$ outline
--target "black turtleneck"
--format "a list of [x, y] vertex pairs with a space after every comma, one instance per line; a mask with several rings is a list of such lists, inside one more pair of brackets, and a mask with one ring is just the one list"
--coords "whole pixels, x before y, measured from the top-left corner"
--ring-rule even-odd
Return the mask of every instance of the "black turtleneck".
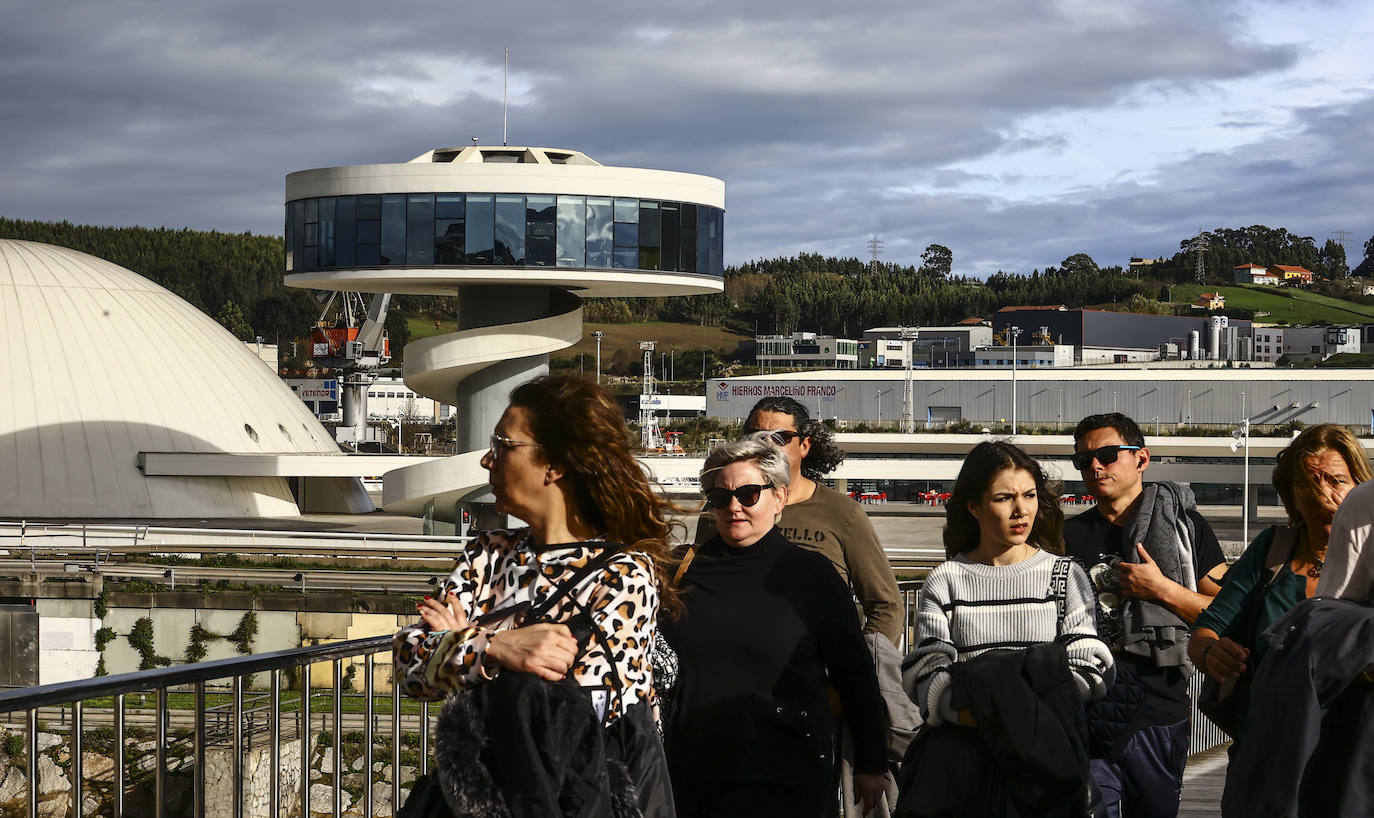
[[[679, 683], [673, 692], [666, 740], [675, 789], [688, 788], [686, 796], [702, 787], [717, 788], [733, 779], [750, 779], [752, 770], [775, 767], [779, 757], [791, 757], [800, 746], [808, 751], [795, 757], [814, 764], [828, 747], [832, 726], [826, 680], [838, 691], [856, 746], [855, 770], [877, 774], [885, 771], [885, 718], [874, 667], [859, 624], [852, 595], [826, 558], [791, 544], [775, 528], [752, 546], [734, 549], [717, 536], [702, 546], [680, 583], [684, 610], [679, 619], [660, 625], [679, 656]], [[814, 769], [800, 769], [801, 775], [813, 775]]]

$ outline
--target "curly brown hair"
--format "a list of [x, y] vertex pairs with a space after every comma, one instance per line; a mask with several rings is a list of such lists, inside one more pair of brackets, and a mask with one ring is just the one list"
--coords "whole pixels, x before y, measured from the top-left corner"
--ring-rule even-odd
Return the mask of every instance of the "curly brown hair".
[[811, 447], [800, 466], [801, 475], [812, 480], [820, 480], [840, 465], [846, 459], [846, 454], [835, 441], [833, 431], [819, 420], [812, 418], [804, 404], [786, 396], [770, 396], [759, 400], [751, 409], [746, 421], [744, 435], [753, 431], [750, 422], [758, 412], [774, 412], [790, 415], [797, 431], [811, 440]]
[[972, 449], [964, 461], [946, 506], [946, 524], [942, 533], [947, 558], [974, 550], [980, 543], [979, 523], [968, 508], [969, 503], [980, 501], [996, 476], [1009, 468], [1027, 471], [1034, 479], [1037, 493], [1037, 513], [1027, 542], [1060, 557], [1065, 554], [1063, 535], [1064, 516], [1059, 503], [1057, 485], [1048, 478], [1040, 464], [1015, 445], [1000, 439], [981, 442]]
[[591, 381], [571, 376], [542, 376], [513, 389], [509, 404], [529, 411], [531, 430], [551, 463], [564, 467], [576, 512], [606, 535], [606, 539], [646, 553], [652, 558], [661, 601], [660, 608], [672, 616], [680, 610], [680, 600], [671, 580], [675, 560], [669, 546], [671, 527], [669, 517], [677, 509], [650, 485], [646, 472], [631, 453], [628, 431], [618, 404], [608, 392]]

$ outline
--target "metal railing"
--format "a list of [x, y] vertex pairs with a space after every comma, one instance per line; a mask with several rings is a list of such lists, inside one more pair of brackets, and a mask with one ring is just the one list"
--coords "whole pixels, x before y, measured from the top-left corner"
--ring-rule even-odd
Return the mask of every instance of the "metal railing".
[[118, 556], [164, 553], [240, 554], [274, 556], [349, 556], [371, 560], [422, 559], [451, 559], [457, 548], [471, 539], [465, 536], [290, 530], [226, 529], [134, 525], [20, 521], [0, 523], [0, 553], [6, 552], [12, 558], [64, 555], [87, 558], [96, 563]]
[[[126, 815], [132, 778], [125, 752], [129, 732], [130, 694], [154, 694], [153, 722], [152, 815], [161, 818], [168, 813], [169, 750], [177, 744], [170, 740], [174, 723], [190, 723], [193, 815], [206, 814], [206, 753], [212, 744], [230, 743], [232, 800], [228, 813], [239, 818], [245, 815], [245, 754], [265, 731], [269, 745], [267, 816], [284, 816], [282, 782], [283, 713], [287, 712], [300, 747], [300, 817], [311, 815], [311, 756], [318, 730], [331, 730], [333, 817], [341, 816], [344, 772], [342, 741], [345, 726], [362, 731], [362, 815], [373, 818], [374, 736], [379, 734], [377, 698], [389, 699], [389, 712], [391, 802], [399, 805], [402, 781], [402, 744], [407, 734], [418, 734], [417, 772], [427, 773], [431, 730], [430, 703], [417, 703], [404, 715], [399, 686], [379, 698], [374, 692], [376, 655], [391, 653], [390, 635], [329, 644], [0, 692], [0, 714], [25, 713], [28, 815], [36, 816], [39, 809], [40, 732], [61, 733], [63, 726], [50, 723], [54, 715], [65, 721], [70, 769], [72, 816], [85, 816], [87, 779], [82, 771], [87, 735], [93, 722], [113, 726], [111, 813], [116, 818]], [[313, 709], [321, 694], [310, 686], [311, 666], [325, 662], [332, 664], [332, 683], [325, 692], [330, 712], [315, 716]], [[363, 667], [363, 694], [345, 694], [345, 660]], [[254, 695], [253, 707], [245, 704], [251, 674], [270, 673], [268, 691]], [[299, 680], [295, 697], [283, 695], [283, 673]], [[363, 712], [344, 714], [346, 699], [354, 710], [360, 697]], [[174, 695], [192, 704], [173, 708], [168, 701]], [[229, 700], [223, 705], [209, 706], [211, 697]], [[224, 680], [229, 684], [213, 689], [208, 683]], [[145, 720], [148, 714], [135, 708], [133, 715]], [[40, 716], [50, 719], [42, 731]]]

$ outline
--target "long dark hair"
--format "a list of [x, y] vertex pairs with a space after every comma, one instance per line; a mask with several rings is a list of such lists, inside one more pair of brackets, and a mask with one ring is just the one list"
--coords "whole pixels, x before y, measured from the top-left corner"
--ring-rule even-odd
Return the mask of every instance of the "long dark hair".
[[613, 541], [648, 553], [653, 561], [663, 610], [672, 615], [681, 607], [671, 581], [671, 567], [675, 562], [668, 545], [672, 507], [650, 484], [645, 471], [631, 453], [628, 432], [620, 407], [608, 392], [589, 380], [564, 376], [541, 376], [514, 389], [509, 403], [529, 411], [532, 434], [551, 464], [563, 467], [575, 512]]
[[974, 550], [980, 543], [979, 523], [968, 508], [969, 504], [981, 501], [996, 476], [1009, 469], [1024, 470], [1034, 478], [1037, 495], [1037, 513], [1028, 538], [1029, 543], [1058, 556], [1066, 553], [1063, 538], [1063, 514], [1058, 501], [1057, 485], [1048, 478], [1040, 464], [1015, 445], [1002, 440], [991, 440], [977, 444], [965, 459], [946, 507], [946, 524], [942, 533], [947, 558]]
[[832, 430], [821, 422], [811, 417], [807, 408], [795, 399], [783, 396], [761, 398], [751, 409], [748, 418], [761, 411], [777, 412], [792, 416], [797, 431], [811, 440], [811, 447], [801, 466], [802, 475], [812, 480], [819, 480], [840, 465], [845, 459], [845, 452], [836, 444]]

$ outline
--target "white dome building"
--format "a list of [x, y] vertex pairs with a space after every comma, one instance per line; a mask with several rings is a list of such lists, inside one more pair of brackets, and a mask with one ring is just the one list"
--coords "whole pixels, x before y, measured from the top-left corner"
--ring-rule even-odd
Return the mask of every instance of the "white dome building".
[[[0, 357], [0, 379], [7, 393], [0, 408], [0, 518], [206, 518], [291, 516], [300, 513], [285, 476], [145, 476], [142, 465], [149, 454], [342, 455], [328, 433], [283, 381], [227, 330], [170, 291], [120, 266], [70, 249], [26, 241], [0, 240], [0, 331], [6, 351]], [[362, 511], [370, 507], [356, 479], [334, 478], [321, 485], [338, 505]]]

